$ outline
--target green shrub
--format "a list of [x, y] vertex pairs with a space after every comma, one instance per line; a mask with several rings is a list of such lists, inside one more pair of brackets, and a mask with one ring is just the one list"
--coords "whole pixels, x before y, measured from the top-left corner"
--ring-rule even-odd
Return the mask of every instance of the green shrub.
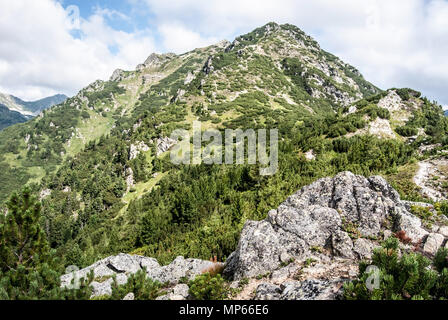
[[403, 126], [395, 129], [396, 132], [400, 135], [404, 137], [409, 137], [414, 136], [418, 134], [418, 132], [417, 128], [408, 126]]
[[30, 300], [35, 299], [46, 300], [65, 299], [69, 300], [76, 299], [89, 299], [91, 292], [90, 283], [93, 279], [93, 274], [89, 275], [87, 280], [81, 280], [80, 287], [75, 289], [61, 288], [60, 276], [62, 268], [59, 260], [56, 256], [55, 251], [50, 249], [44, 230], [40, 226], [39, 221], [41, 217], [41, 203], [33, 196], [28, 188], [24, 188], [20, 194], [14, 193], [7, 202], [8, 212], [5, 216], [0, 212], [0, 300]]
[[197, 276], [194, 280], [190, 281], [189, 286], [190, 287], [189, 292], [193, 299], [200, 300], [223, 300], [227, 297], [228, 293], [228, 289], [226, 285], [225, 281], [220, 274], [213, 276], [208, 273], [204, 273], [204, 274]]
[[[434, 260], [435, 270], [430, 268], [432, 261], [417, 253], [408, 253], [404, 254], [400, 257], [398, 248], [399, 244], [399, 240], [395, 238], [390, 238], [386, 240], [381, 248], [375, 250], [370, 264], [363, 262], [360, 265], [360, 272], [359, 279], [344, 285], [344, 298], [348, 300], [417, 300], [445, 299], [448, 298], [448, 272], [446, 259], [447, 255], [446, 249], [439, 251]], [[366, 271], [369, 265], [377, 266], [379, 270], [379, 286], [371, 290], [367, 288], [367, 284], [372, 273]]]
[[403, 101], [408, 101], [411, 97], [419, 98], [421, 95], [421, 93], [417, 91], [407, 88], [404, 88], [400, 89], [396, 89], [396, 93], [400, 96]]
[[127, 294], [132, 293], [134, 294], [134, 300], [154, 300], [161, 295], [161, 291], [162, 285], [158, 282], [151, 279], [146, 276], [146, 270], [143, 269], [134, 274], [130, 275], [126, 284], [122, 285], [118, 285], [118, 284], [115, 276], [114, 281], [112, 285], [112, 294], [110, 297], [111, 300], [122, 300]]

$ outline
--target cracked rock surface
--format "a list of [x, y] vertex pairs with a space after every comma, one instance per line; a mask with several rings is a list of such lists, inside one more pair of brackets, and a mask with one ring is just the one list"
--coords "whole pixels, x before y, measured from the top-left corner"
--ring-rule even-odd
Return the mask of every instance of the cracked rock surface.
[[[447, 239], [442, 235], [428, 237], [429, 232], [423, 227], [420, 219], [410, 213], [406, 207], [409, 204], [401, 202], [399, 195], [382, 177], [376, 176], [367, 178], [344, 171], [333, 178], [323, 178], [302, 189], [290, 197], [275, 210], [269, 212], [267, 219], [260, 221], [248, 221], [243, 228], [237, 250], [228, 258], [224, 274], [233, 279], [251, 278], [279, 269], [284, 260], [282, 257], [287, 256], [296, 261], [304, 261], [314, 255], [313, 251], [317, 248], [330, 258], [341, 258], [355, 260], [369, 258], [374, 247], [378, 246], [378, 240], [383, 238], [385, 230], [404, 230], [415, 244], [421, 240], [428, 253], [434, 253]], [[428, 238], [431, 243], [425, 245]]]

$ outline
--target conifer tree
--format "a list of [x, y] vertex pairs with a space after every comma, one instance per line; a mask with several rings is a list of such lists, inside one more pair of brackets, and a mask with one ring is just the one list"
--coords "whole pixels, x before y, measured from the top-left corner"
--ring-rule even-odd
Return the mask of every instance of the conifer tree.
[[61, 266], [55, 256], [55, 252], [51, 250], [40, 224], [41, 214], [41, 204], [33, 197], [29, 188], [24, 188], [20, 194], [14, 193], [7, 204], [8, 212], [0, 215], [0, 299], [24, 300], [31, 299], [55, 299], [78, 298], [89, 298], [90, 290], [86, 282], [82, 282], [81, 290], [65, 289], [60, 288]]

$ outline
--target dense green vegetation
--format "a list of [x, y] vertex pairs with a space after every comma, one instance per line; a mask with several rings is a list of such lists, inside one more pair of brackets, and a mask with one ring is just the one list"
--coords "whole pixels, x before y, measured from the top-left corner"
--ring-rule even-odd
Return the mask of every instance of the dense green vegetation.
[[[399, 254], [399, 242], [397, 238], [389, 238], [384, 244], [382, 248], [375, 250], [371, 263], [360, 263], [360, 271], [359, 280], [354, 281], [345, 285], [344, 295], [345, 299], [354, 300], [428, 300], [432, 299], [437, 300], [441, 299], [446, 300], [448, 297], [448, 249], [441, 249], [432, 261], [418, 253], [406, 253], [401, 256]], [[371, 281], [376, 275], [378, 278], [377, 288], [373, 286], [369, 289], [365, 284], [370, 283], [375, 284]], [[367, 271], [368, 265], [374, 265], [380, 270], [377, 274]]]
[[112, 286], [112, 295], [104, 297], [104, 299], [117, 300], [122, 300], [127, 294], [132, 293], [134, 294], [134, 300], [153, 300], [161, 294], [162, 284], [154, 281], [146, 276], [146, 270], [143, 269], [134, 274], [130, 275], [126, 284], [119, 285], [114, 277], [114, 282]]
[[193, 280], [189, 282], [189, 292], [192, 299], [199, 300], [222, 300], [226, 298], [228, 294], [228, 288], [226, 288], [225, 280], [221, 276], [220, 274], [214, 276], [209, 273], [205, 273], [198, 276]]
[[88, 284], [90, 280], [81, 280], [80, 289], [74, 289], [60, 288], [60, 279], [63, 269], [61, 264], [54, 251], [50, 249], [46, 236], [39, 222], [41, 218], [41, 205], [31, 194], [30, 189], [24, 189], [21, 194], [13, 194], [7, 204], [8, 212], [0, 215], [0, 300], [10, 299], [15, 300], [44, 299], [89, 299], [91, 290]]
[[[276, 207], [288, 196], [299, 188], [321, 177], [332, 175], [344, 170], [366, 175], [392, 171], [412, 158], [413, 148], [395, 140], [383, 140], [369, 136], [359, 136], [330, 140], [320, 138], [328, 133], [330, 120], [322, 121], [312, 118], [304, 119], [298, 127], [297, 120], [291, 119], [280, 124], [279, 129], [284, 140], [280, 143], [279, 172], [273, 177], [260, 177], [256, 166], [214, 165], [187, 166], [175, 167], [168, 159], [156, 158], [148, 162], [142, 154], [134, 160], [130, 161], [127, 147], [120, 133], [116, 132], [86, 146], [85, 150], [62, 167], [57, 174], [44, 179], [43, 184], [53, 190], [51, 195], [43, 200], [43, 211], [47, 221], [47, 233], [51, 244], [66, 260], [66, 264], [85, 266], [104, 256], [119, 252], [134, 252], [158, 258], [162, 263], [168, 263], [178, 255], [207, 259], [216, 255], [223, 261], [235, 248], [240, 230], [247, 219], [262, 219], [269, 210]], [[126, 191], [125, 167], [133, 168], [136, 180], [144, 182], [157, 172], [169, 172], [160, 182], [157, 188], [148, 191], [139, 199], [134, 199], [125, 207], [120, 199]], [[154, 131], [155, 123], [151, 116], [142, 120], [142, 126], [133, 134], [141, 138], [151, 139], [158, 136]], [[317, 161], [307, 161], [301, 153], [311, 149], [317, 154]], [[158, 112], [158, 118], [163, 117], [165, 112]]]

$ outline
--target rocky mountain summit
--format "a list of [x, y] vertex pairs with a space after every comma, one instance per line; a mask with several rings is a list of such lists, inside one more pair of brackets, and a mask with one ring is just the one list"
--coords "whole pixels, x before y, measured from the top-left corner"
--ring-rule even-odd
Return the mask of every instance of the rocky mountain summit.
[[[243, 299], [336, 299], [340, 293], [344, 282], [356, 277], [359, 260], [371, 258], [372, 252], [381, 242], [399, 232], [406, 235], [408, 241], [402, 244], [402, 250], [407, 251], [416, 250], [431, 257], [443, 246], [448, 247], [448, 218], [442, 219], [438, 225], [432, 225], [430, 229], [426, 228], [420, 219], [410, 212], [410, 208], [415, 205], [432, 207], [430, 205], [401, 201], [398, 193], [380, 175], [367, 178], [348, 172], [343, 172], [332, 178], [323, 178], [305, 187], [290, 197], [275, 210], [271, 210], [264, 221], [248, 221], [243, 228], [238, 246], [225, 262], [223, 274], [232, 282], [230, 287], [237, 287], [244, 283], [242, 291], [236, 298]], [[128, 275], [146, 267], [147, 276], [160, 282], [170, 284], [170, 288], [162, 299], [182, 299], [189, 298], [184, 284], [178, 287], [181, 278], [186, 277], [191, 279], [215, 266], [214, 262], [179, 257], [167, 266], [160, 266], [156, 259], [120, 254], [102, 260], [87, 268], [62, 277], [62, 285], [69, 285], [74, 275], [78, 278], [84, 277], [93, 269], [96, 279], [107, 277], [104, 282], [93, 281], [94, 295], [110, 294], [113, 275], [117, 276], [118, 283], [125, 283]]]

